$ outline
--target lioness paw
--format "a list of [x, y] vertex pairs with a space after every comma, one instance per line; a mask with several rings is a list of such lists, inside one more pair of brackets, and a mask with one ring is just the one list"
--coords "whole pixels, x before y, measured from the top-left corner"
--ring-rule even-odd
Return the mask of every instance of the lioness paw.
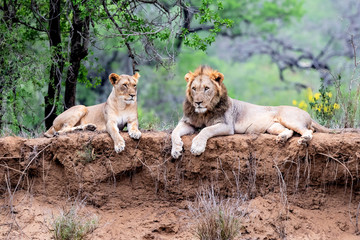
[[307, 131], [302, 135], [298, 141], [299, 146], [300, 145], [304, 145], [312, 139], [312, 132], [313, 134], [312, 130], [309, 130]]
[[129, 136], [134, 139], [139, 139], [141, 137], [141, 133], [138, 129], [137, 131], [133, 131], [129, 132]]
[[283, 134], [279, 134], [276, 138], [276, 143], [282, 144], [286, 142], [288, 138], [287, 136]]
[[115, 144], [114, 147], [115, 152], [118, 153], [122, 152], [125, 148], [125, 142], [120, 142], [122, 143]]
[[93, 131], [95, 131], [97, 127], [95, 126], [97, 125], [92, 124], [88, 124], [84, 126], [84, 130]]
[[203, 141], [197, 140], [196, 136], [193, 140], [191, 148], [191, 153], [195, 155], [200, 155], [205, 151], [206, 145], [206, 141]]

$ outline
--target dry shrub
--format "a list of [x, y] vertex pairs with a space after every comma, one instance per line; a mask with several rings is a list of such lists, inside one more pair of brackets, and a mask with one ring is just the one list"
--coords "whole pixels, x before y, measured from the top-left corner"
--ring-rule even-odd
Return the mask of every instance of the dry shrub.
[[68, 210], [61, 210], [59, 216], [53, 217], [52, 222], [52, 230], [54, 235], [54, 239], [59, 240], [78, 240], [83, 239], [88, 234], [92, 232], [97, 228], [98, 222], [98, 217], [94, 214], [81, 215], [79, 212], [83, 206], [82, 204], [76, 203]]
[[192, 228], [193, 233], [198, 239], [205, 240], [230, 240], [235, 239], [236, 236], [240, 235], [241, 224], [246, 212], [244, 205], [244, 199], [240, 198], [233, 198], [221, 200], [219, 196], [216, 195], [213, 186], [197, 193], [196, 201], [192, 204], [188, 206], [190, 211], [191, 217], [194, 220]]

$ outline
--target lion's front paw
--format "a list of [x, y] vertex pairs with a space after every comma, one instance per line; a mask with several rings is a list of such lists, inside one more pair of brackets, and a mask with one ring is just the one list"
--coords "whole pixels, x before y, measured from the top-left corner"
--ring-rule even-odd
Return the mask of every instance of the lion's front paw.
[[182, 148], [183, 150], [182, 145], [183, 147], [182, 141], [181, 144], [173, 144], [171, 154], [174, 159], [178, 159], [182, 154]]
[[138, 129], [137, 131], [131, 131], [129, 132], [129, 136], [134, 139], [139, 139], [141, 137], [141, 133]]
[[115, 152], [118, 153], [122, 152], [125, 148], [125, 142], [124, 141], [119, 143], [114, 145]]
[[206, 145], [206, 141], [200, 140], [195, 137], [192, 142], [191, 151], [191, 153], [195, 155], [199, 155], [203, 153], [205, 151]]

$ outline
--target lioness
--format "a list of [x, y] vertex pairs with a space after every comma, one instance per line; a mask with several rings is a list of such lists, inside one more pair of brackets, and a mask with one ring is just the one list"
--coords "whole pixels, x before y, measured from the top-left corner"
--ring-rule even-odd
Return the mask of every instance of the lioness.
[[105, 103], [87, 107], [82, 105], [79, 105], [72, 107], [56, 117], [51, 128], [43, 134], [47, 137], [51, 137], [58, 133], [60, 133], [82, 129], [89, 129], [102, 131], [105, 130], [110, 134], [114, 142], [114, 150], [118, 153], [124, 150], [125, 146], [125, 142], [123, 138], [119, 133], [119, 130], [121, 130], [127, 125], [129, 136], [134, 139], [138, 139], [141, 137], [141, 133], [138, 128], [137, 101], [136, 102], [137, 90], [136, 86], [140, 75], [136, 72], [133, 76], [125, 75], [118, 75], [113, 73], [109, 75], [109, 79], [113, 87], [112, 91]]
[[171, 154], [174, 159], [178, 158], [181, 154], [183, 143], [180, 136], [194, 133], [196, 129], [202, 129], [192, 142], [191, 151], [194, 155], [199, 155], [205, 151], [206, 144], [208, 139], [214, 136], [225, 135], [231, 135], [235, 133], [268, 133], [277, 135], [277, 142], [285, 142], [293, 135], [294, 131], [301, 134], [298, 144], [303, 144], [311, 140], [313, 131], [324, 132], [337, 131], [332, 129], [327, 129], [314, 121], [307, 112], [295, 107], [287, 106], [260, 106], [237, 100], [228, 97], [226, 88], [223, 82], [224, 78], [223, 74], [207, 66], [201, 66], [196, 69], [194, 73], [190, 72], [185, 75], [185, 80], [187, 81], [186, 98], [183, 105], [183, 109], [184, 115], [172, 133], [172, 149]]

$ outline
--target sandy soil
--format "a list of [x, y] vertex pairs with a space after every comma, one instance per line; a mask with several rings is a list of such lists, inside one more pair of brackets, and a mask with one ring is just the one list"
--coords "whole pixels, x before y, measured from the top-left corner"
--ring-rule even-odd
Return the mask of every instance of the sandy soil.
[[349, 133], [343, 134], [315, 134], [314, 138], [308, 146], [297, 146], [297, 137], [292, 138], [288, 143], [281, 145], [276, 144], [275, 137], [267, 134], [257, 135], [238, 135], [214, 138], [209, 140], [206, 152], [198, 157], [192, 156], [189, 151], [193, 136], [184, 137], [184, 156], [178, 160], [170, 159], [170, 135], [166, 132], [145, 132], [139, 141], [131, 140], [126, 133], [122, 133], [126, 142], [126, 150], [118, 155], [114, 152], [111, 138], [105, 133], [77, 132], [58, 136], [52, 139], [41, 138], [27, 139], [16, 137], [0, 138], [0, 239], [51, 239], [53, 235], [52, 231], [52, 222], [63, 209], [68, 209], [77, 202], [82, 202], [80, 215], [95, 214], [99, 219], [98, 227], [85, 238], [90, 239], [196, 239], [192, 229], [194, 221], [188, 206], [193, 204], [196, 194], [205, 186], [213, 186], [222, 197], [233, 197], [240, 193], [245, 201], [241, 207], [246, 208], [246, 215], [242, 218], [241, 239], [360, 239], [357, 230], [358, 207], [360, 200], [359, 182], [360, 134]]

